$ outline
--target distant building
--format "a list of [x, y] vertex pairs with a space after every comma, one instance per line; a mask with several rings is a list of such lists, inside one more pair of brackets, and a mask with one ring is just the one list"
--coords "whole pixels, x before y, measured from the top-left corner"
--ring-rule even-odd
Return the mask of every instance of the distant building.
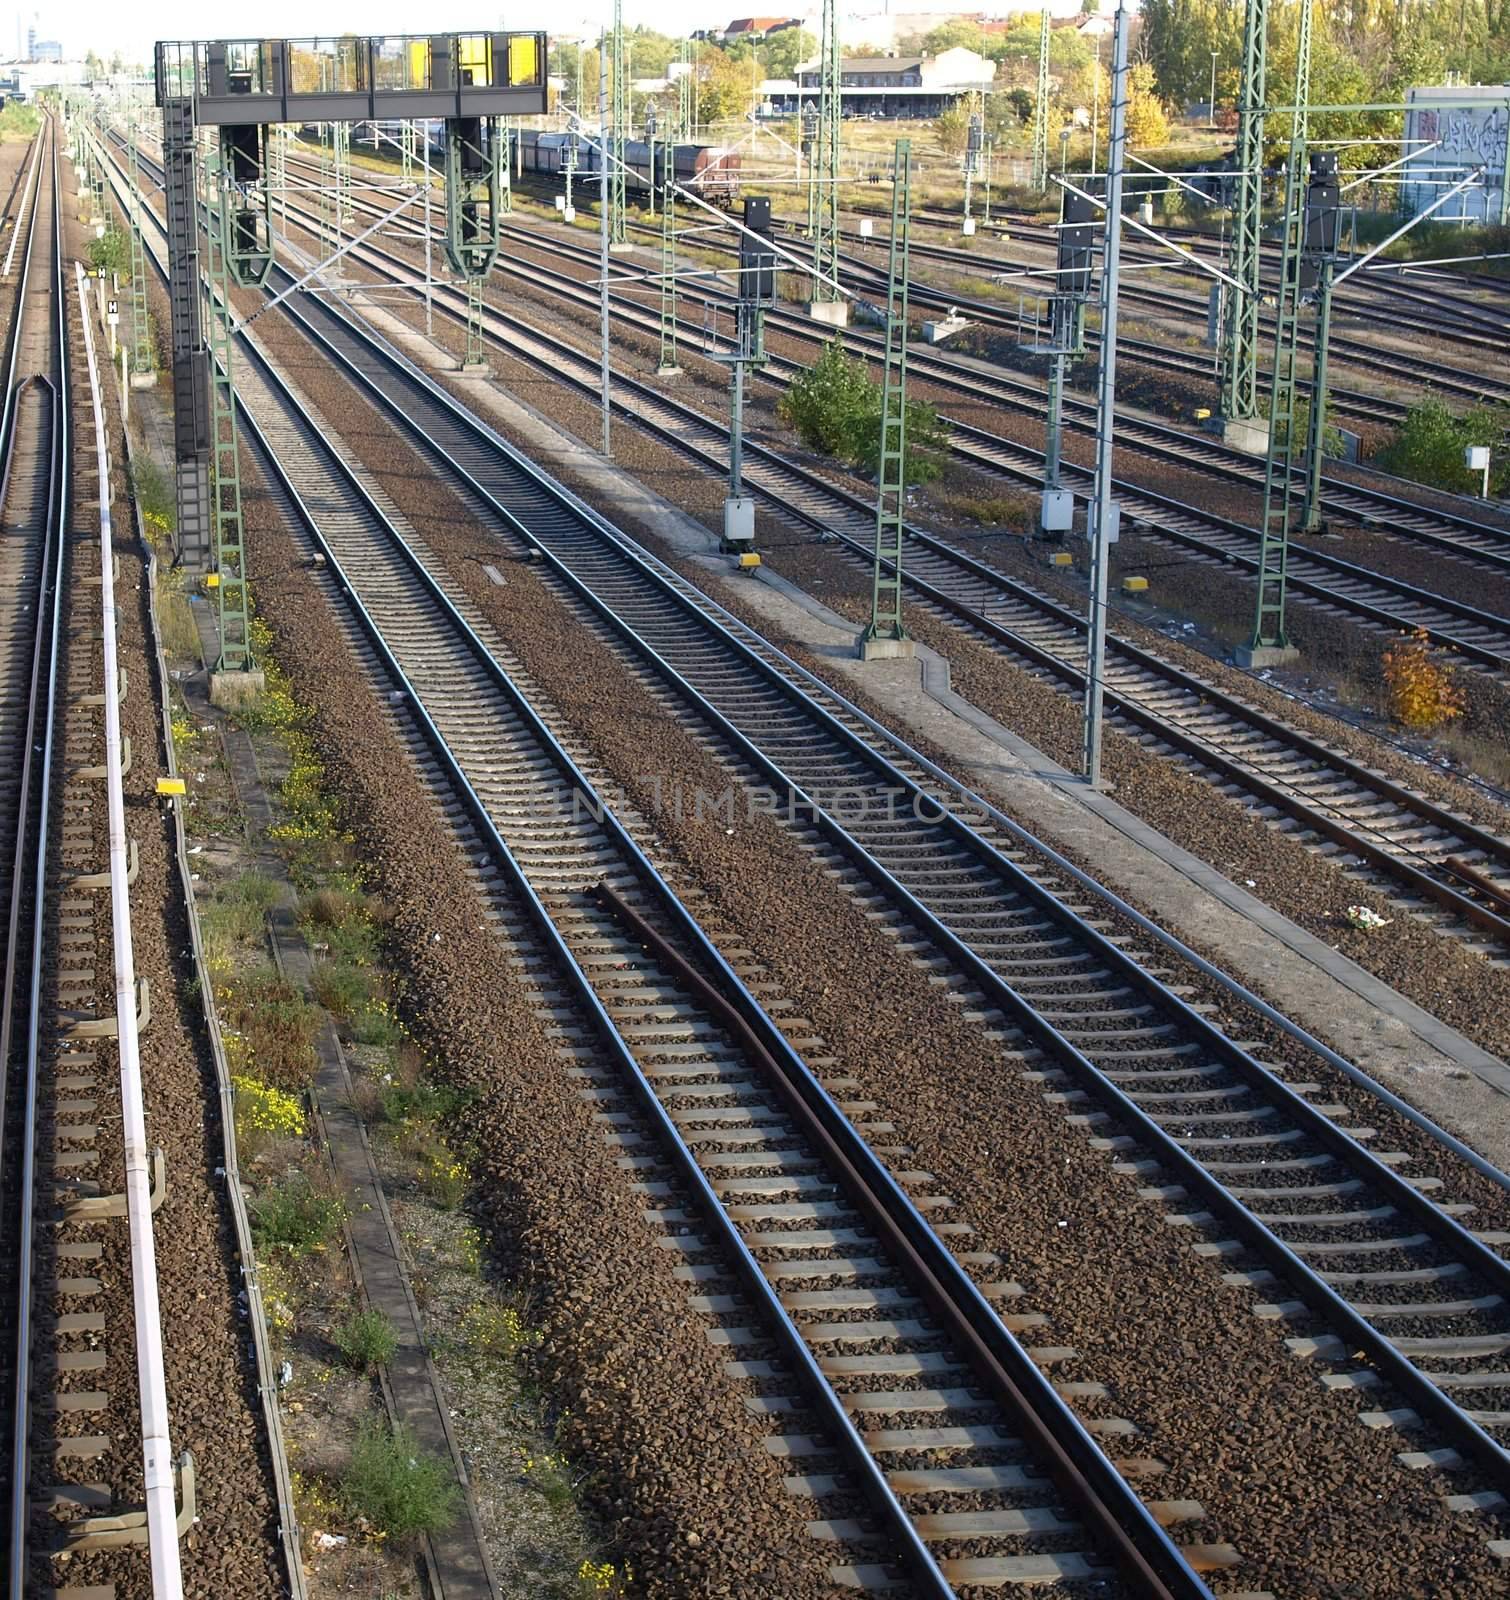
[[723, 39], [730, 41], [745, 39], [758, 40], [787, 29], [802, 26], [802, 19], [794, 17], [750, 17], [732, 20], [723, 31]]
[[[841, 61], [841, 103], [843, 115], [922, 119], [936, 117], [969, 93], [992, 88], [997, 63], [964, 47], [955, 47], [934, 56], [902, 56], [844, 57]], [[773, 109], [782, 112], [797, 110], [803, 101], [817, 99], [820, 87], [820, 63], [815, 61], [798, 66], [796, 100], [790, 105], [773, 101]]]
[[[1483, 167], [1482, 179], [1451, 199], [1433, 214], [1433, 220], [1499, 221], [1503, 200], [1510, 121], [1510, 85], [1467, 86], [1413, 86], [1406, 91], [1407, 109], [1400, 203], [1405, 214], [1419, 214], [1476, 168]], [[1433, 98], [1449, 99], [1468, 104], [1432, 105]]]

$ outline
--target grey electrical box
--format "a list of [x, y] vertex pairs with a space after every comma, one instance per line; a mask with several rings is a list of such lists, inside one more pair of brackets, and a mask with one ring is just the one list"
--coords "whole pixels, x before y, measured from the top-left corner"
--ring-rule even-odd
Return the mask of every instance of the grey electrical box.
[[1044, 490], [1041, 501], [1040, 523], [1043, 533], [1067, 533], [1072, 527], [1074, 511], [1074, 496], [1071, 490]]
[[724, 503], [724, 539], [727, 544], [747, 544], [753, 542], [755, 529], [755, 505], [753, 497], [747, 496], [727, 497]]

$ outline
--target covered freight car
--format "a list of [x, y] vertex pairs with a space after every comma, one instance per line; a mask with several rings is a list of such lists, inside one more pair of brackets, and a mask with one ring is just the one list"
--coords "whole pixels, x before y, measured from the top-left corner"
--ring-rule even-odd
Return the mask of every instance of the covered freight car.
[[[732, 206], [739, 194], [740, 155], [725, 147], [685, 143], [673, 145], [676, 182], [719, 206]], [[596, 140], [578, 133], [544, 133], [522, 129], [519, 162], [522, 172], [549, 175], [560, 174], [573, 159], [577, 176], [597, 174], [599, 155]], [[643, 193], [649, 184], [650, 146], [646, 141], [630, 140], [625, 142], [626, 189], [630, 194]]]

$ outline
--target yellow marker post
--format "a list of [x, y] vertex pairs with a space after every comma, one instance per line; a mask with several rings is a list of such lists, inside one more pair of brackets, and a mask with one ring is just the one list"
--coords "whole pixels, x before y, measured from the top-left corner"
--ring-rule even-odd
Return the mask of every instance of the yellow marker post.
[[1055, 551], [1048, 556], [1048, 564], [1053, 567], [1066, 568], [1073, 565], [1073, 555], [1067, 551]]
[[217, 573], [211, 573], [206, 575], [205, 584], [207, 588], [217, 588], [220, 584], [220, 575]]
[[1149, 586], [1147, 578], [1142, 576], [1125, 576], [1122, 581], [1123, 591], [1127, 593], [1139, 593], [1147, 591]]
[[1212, 413], [1210, 407], [1199, 407], [1194, 412], [1194, 418], [1199, 421], [1204, 421], [1209, 419]]
[[186, 785], [184, 779], [176, 777], [162, 777], [157, 780], [156, 791], [161, 797], [182, 796], [186, 794]]
[[742, 569], [752, 572], [760, 567], [762, 563], [760, 554], [754, 552], [745, 552], [739, 556], [739, 564]]

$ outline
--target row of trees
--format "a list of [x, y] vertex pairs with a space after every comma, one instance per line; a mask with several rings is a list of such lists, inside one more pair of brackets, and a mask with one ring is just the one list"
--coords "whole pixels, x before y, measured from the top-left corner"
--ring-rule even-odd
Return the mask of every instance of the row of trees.
[[[806, 29], [784, 29], [764, 41], [740, 40], [726, 47], [700, 40], [691, 46], [691, 63], [696, 86], [697, 122], [703, 126], [742, 117], [754, 103], [758, 84], [765, 78], [795, 78], [798, 64], [817, 55], [817, 40]], [[672, 63], [685, 59], [686, 41], [642, 26], [627, 30], [624, 44], [629, 78], [666, 78]], [[598, 49], [557, 42], [551, 49], [550, 71], [566, 80], [568, 101], [574, 103], [580, 65], [585, 110], [596, 107], [599, 71]]]
[[[1329, 0], [1312, 11], [1311, 101], [1333, 104], [1400, 101], [1411, 84], [1441, 83], [1450, 71], [1470, 82], [1503, 82], [1510, 78], [1510, 0]], [[1208, 98], [1213, 51], [1217, 54], [1217, 104], [1234, 105], [1239, 88], [1245, 7], [1241, 0], [1143, 0], [1139, 55], [1151, 66], [1159, 95], [1179, 107]], [[1270, 9], [1269, 103], [1291, 104], [1301, 0], [1275, 0]], [[1348, 123], [1347, 132], [1400, 133], [1399, 116]]]

